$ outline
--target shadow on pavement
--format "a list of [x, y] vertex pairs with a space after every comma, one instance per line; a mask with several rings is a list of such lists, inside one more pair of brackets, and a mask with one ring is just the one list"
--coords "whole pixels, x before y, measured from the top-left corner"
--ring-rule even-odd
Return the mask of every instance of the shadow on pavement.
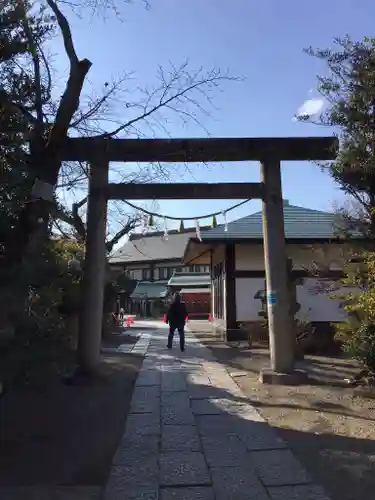
[[[283, 449], [276, 450], [274, 445], [278, 437], [282, 439], [300, 461], [316, 483], [322, 485], [332, 500], [367, 500], [372, 497], [375, 489], [375, 444], [374, 439], [346, 437], [326, 432], [324, 425], [315, 432], [283, 428], [273, 428], [263, 421], [249, 420], [241, 416], [240, 407], [233, 413], [227, 407], [223, 410], [221, 405], [226, 401], [227, 405], [237, 407], [249, 403], [255, 408], [278, 406], [288, 408], [288, 403], [259, 402], [241, 395], [235, 396], [226, 390], [208, 385], [193, 385], [197, 395], [192, 395], [191, 403], [193, 411], [199, 400], [206, 402], [195, 416], [201, 435], [215, 438], [202, 440], [207, 442], [205, 451], [214, 466], [219, 467], [220, 446], [230, 450], [228, 438], [235, 429], [241, 429], [240, 440], [247, 448], [247, 452], [257, 471], [258, 476], [267, 487], [272, 500], [297, 499], [297, 489], [300, 498], [306, 500], [315, 499], [307, 486], [294, 486], [288, 491], [279, 487], [276, 477], [283, 474], [289, 477], [290, 483], [302, 484], [307, 482], [300, 471], [294, 479], [292, 469], [296, 467]], [[165, 372], [173, 372], [173, 376], [187, 378], [201, 370], [200, 363], [203, 359], [207, 363], [206, 350], [198, 349], [188, 345], [186, 356], [165, 358], [158, 363], [163, 365], [162, 377]], [[325, 402], [316, 403], [316, 409], [335, 414], [337, 418], [357, 416], [347, 412], [340, 404]], [[252, 353], [252, 359], [259, 360], [254, 372], [269, 362], [264, 353]], [[228, 369], [243, 369], [243, 365], [235, 361], [229, 362], [226, 358], [225, 363]], [[238, 463], [238, 458], [241, 454], [240, 444], [232, 456], [233, 466]], [[314, 408], [291, 404], [292, 409], [314, 411]], [[375, 435], [375, 419], [363, 417], [363, 420], [374, 424], [371, 436]], [[220, 362], [216, 355], [211, 357], [211, 350], [208, 362]], [[231, 479], [227, 476], [226, 480], [229, 487]], [[159, 356], [155, 350], [155, 362]], [[267, 440], [269, 435], [269, 446], [264, 444]], [[317, 384], [324, 382], [318, 380]]]
[[[372, 497], [375, 489], [375, 442], [370, 439], [354, 439], [340, 436], [298, 431], [289, 429], [276, 429], [261, 421], [252, 421], [240, 417], [241, 406], [248, 403], [256, 407], [257, 405], [246, 397], [236, 396], [225, 390], [206, 385], [199, 385], [199, 390], [204, 398], [204, 392], [210, 395], [210, 399], [204, 399], [207, 403], [195, 416], [200, 433], [204, 436], [205, 455], [215, 468], [220, 466], [220, 446], [225, 456], [232, 460], [231, 465], [239, 464], [242, 446], [234, 447], [228, 436], [228, 429], [235, 434], [239, 428], [239, 438], [245, 446], [259, 478], [267, 487], [272, 499], [287, 498], [294, 500], [298, 492], [298, 499], [315, 500], [307, 486], [296, 486], [306, 483], [303, 474], [293, 462], [286, 450], [274, 448], [278, 438], [282, 439], [307, 470], [313, 481], [321, 485], [332, 500], [367, 500]], [[280, 482], [285, 484], [285, 476], [294, 486], [289, 489], [278, 487], [278, 481], [284, 477]], [[192, 409], [198, 403], [203, 399], [191, 399]], [[340, 416], [340, 408], [334, 406], [330, 409]], [[176, 373], [188, 377], [187, 373], [182, 370]], [[191, 365], [188, 360], [182, 360], [183, 365]], [[230, 486], [230, 478], [226, 477], [227, 485]], [[229, 406], [223, 411], [222, 404]], [[233, 449], [232, 456], [227, 450]], [[280, 497], [281, 493], [289, 495]]]

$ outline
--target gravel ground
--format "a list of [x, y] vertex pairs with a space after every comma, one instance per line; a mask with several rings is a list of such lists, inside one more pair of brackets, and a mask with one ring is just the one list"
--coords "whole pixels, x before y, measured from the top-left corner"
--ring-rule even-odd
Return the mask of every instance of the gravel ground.
[[358, 390], [345, 386], [343, 380], [353, 375], [359, 369], [351, 361], [339, 358], [314, 357], [309, 355], [303, 365], [312, 379], [309, 384], [296, 387], [263, 385], [258, 382], [258, 372], [268, 365], [268, 351], [260, 348], [251, 350], [245, 347], [233, 348], [220, 341], [213, 340], [208, 333], [210, 328], [206, 322], [190, 322], [189, 326], [203, 343], [210, 348], [217, 359], [225, 365], [243, 391], [258, 410], [280, 434], [317, 482], [323, 485], [333, 500], [367, 500], [374, 497], [375, 485], [375, 393]]

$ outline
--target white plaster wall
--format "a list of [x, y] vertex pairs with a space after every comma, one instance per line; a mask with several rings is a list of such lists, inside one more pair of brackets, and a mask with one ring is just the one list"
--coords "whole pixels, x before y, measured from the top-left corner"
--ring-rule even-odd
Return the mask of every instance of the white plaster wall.
[[[322, 263], [329, 264], [331, 269], [340, 269], [341, 263], [340, 246], [330, 244], [312, 246], [310, 245], [302, 245], [288, 244], [287, 249], [288, 257], [293, 259], [293, 269], [304, 269], [311, 266], [312, 261], [316, 261]], [[235, 244], [235, 254], [236, 270], [264, 270], [264, 260], [263, 245], [258, 243], [250, 244]]]
[[263, 249], [262, 245], [258, 244], [235, 244], [235, 256], [236, 270], [264, 270], [264, 264]]
[[[300, 304], [301, 308], [297, 316], [310, 321], [337, 322], [345, 320], [347, 316], [345, 310], [339, 307], [340, 305], [340, 300], [330, 298], [329, 293], [323, 290], [318, 293], [317, 292], [321, 287], [319, 285], [319, 280], [314, 278], [306, 278], [302, 286], [297, 286], [297, 300]], [[325, 286], [328, 287], [329, 283], [325, 282]]]
[[236, 320], [241, 322], [250, 321], [259, 321], [262, 319], [258, 315], [261, 309], [261, 305], [260, 300], [253, 298], [257, 291], [264, 288], [264, 278], [236, 278], [236, 282], [235, 286], [236, 290], [236, 306], [237, 312]]
[[[303, 285], [297, 286], [297, 299], [301, 306], [298, 316], [302, 319], [310, 321], [333, 322], [341, 321], [346, 318], [346, 314], [344, 310], [339, 307], [340, 301], [331, 299], [327, 293], [316, 293], [318, 280], [311, 278], [305, 279]], [[262, 319], [257, 315], [261, 308], [260, 300], [253, 298], [256, 292], [264, 288], [264, 278], [236, 278], [236, 295], [237, 321], [259, 321]]]

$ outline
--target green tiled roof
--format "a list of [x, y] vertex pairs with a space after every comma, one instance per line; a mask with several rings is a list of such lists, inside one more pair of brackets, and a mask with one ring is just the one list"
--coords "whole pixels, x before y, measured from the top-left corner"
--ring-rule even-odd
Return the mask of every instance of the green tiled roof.
[[211, 282], [210, 273], [181, 273], [175, 272], [168, 282], [168, 286], [185, 287], [193, 286], [198, 287], [210, 286]]
[[210, 292], [210, 288], [208, 287], [204, 287], [206, 288], [184, 288], [179, 291], [179, 292], [181, 295], [186, 294], [195, 294], [208, 293]]
[[[196, 228], [185, 228], [182, 232], [175, 230], [170, 231], [166, 240], [164, 236], [164, 231], [160, 232], [152, 232], [144, 234], [136, 234], [132, 235], [129, 241], [121, 248], [112, 254], [109, 260], [110, 264], [122, 263], [141, 262], [173, 260], [181, 260], [183, 256], [186, 245], [190, 238], [196, 235]], [[205, 231], [206, 227], [201, 227], [201, 231]]]
[[[333, 239], [339, 237], [340, 233], [340, 222], [336, 214], [319, 211], [302, 207], [290, 205], [288, 201], [284, 201], [284, 219], [285, 235], [286, 239]], [[263, 239], [262, 218], [262, 213], [258, 212], [248, 216], [229, 223], [227, 232], [224, 225], [220, 225], [215, 228], [201, 232], [202, 242], [212, 240], [238, 239], [240, 240]]]
[[161, 283], [153, 282], [138, 282], [136, 287], [130, 297], [134, 299], [139, 299], [143, 298], [154, 299], [164, 298], [167, 293], [166, 285]]

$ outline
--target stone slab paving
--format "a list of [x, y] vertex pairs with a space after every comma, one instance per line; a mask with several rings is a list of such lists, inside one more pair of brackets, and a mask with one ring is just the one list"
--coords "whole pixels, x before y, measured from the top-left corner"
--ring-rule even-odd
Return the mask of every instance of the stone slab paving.
[[274, 431], [249, 402], [224, 367], [215, 361], [210, 351], [198, 342], [192, 334], [187, 332], [186, 352], [182, 353], [178, 350], [177, 339], [173, 351], [166, 349], [167, 329], [156, 323], [154, 332], [145, 339], [138, 350], [146, 353], [142, 368], [136, 383], [123, 437], [115, 454], [105, 494], [105, 500], [174, 500], [329, 500], [321, 488], [313, 484], [309, 475]]
[[139, 336], [138, 340], [133, 344], [121, 344], [117, 347], [102, 347], [101, 352], [105, 354], [113, 354], [117, 353], [128, 354], [133, 354], [141, 356], [145, 355], [148, 349], [150, 343], [151, 337], [150, 333], [146, 332], [129, 333], [130, 336]]
[[18, 487], [0, 487], [0, 499], [3, 500], [102, 500], [102, 488], [94, 486], [56, 486], [20, 486]]
[[142, 332], [139, 338], [134, 345], [130, 344], [123, 344], [117, 347], [116, 351], [121, 353], [130, 354], [136, 354], [144, 356], [146, 353], [150, 343], [151, 337], [149, 333]]

